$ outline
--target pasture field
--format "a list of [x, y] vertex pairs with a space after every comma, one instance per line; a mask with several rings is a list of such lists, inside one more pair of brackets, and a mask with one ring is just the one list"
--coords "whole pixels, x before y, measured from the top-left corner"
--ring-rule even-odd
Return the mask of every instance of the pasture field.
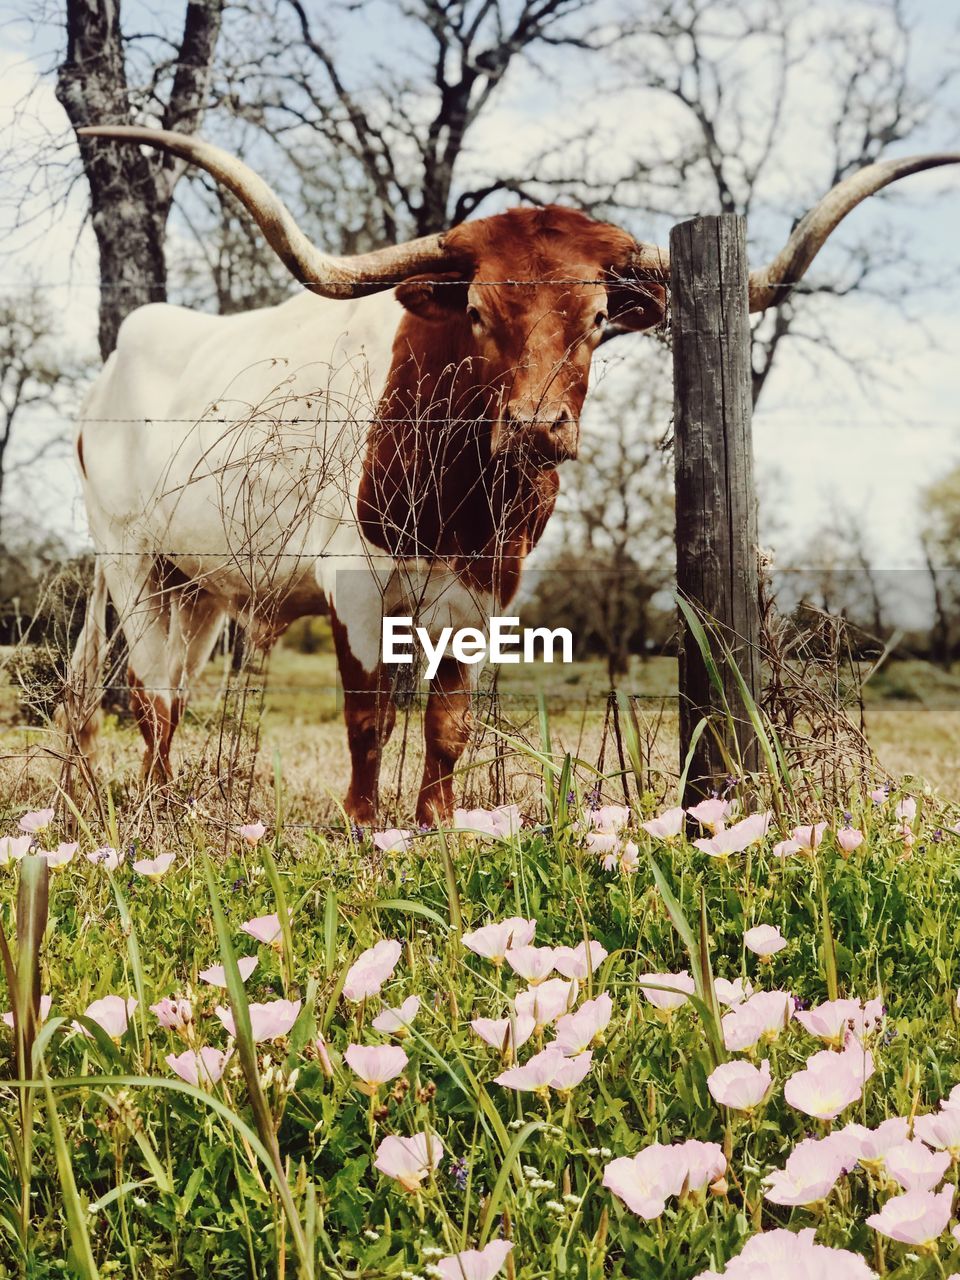
[[[743, 836], [720, 845], [645, 823], [675, 803], [674, 664], [655, 659], [638, 672], [641, 776], [629, 775], [629, 810], [617, 782], [561, 772], [564, 751], [595, 764], [601, 752], [605, 678], [594, 664], [542, 673], [551, 755], [528, 688], [504, 679], [501, 734], [488, 730], [461, 792], [482, 807], [445, 833], [332, 833], [346, 757], [330, 655], [279, 651], [262, 708], [251, 677], [246, 711], [217, 698], [224, 671], [209, 670], [180, 744], [184, 769], [167, 797], [139, 793], [133, 729], [108, 721], [100, 797], [24, 816], [57, 798], [53, 769], [34, 754], [46, 731], [18, 727], [9, 696], [4, 710], [4, 808], [0, 839], [0, 920], [12, 953], [6, 988], [19, 991], [5, 1036], [8, 1070], [0, 1085], [0, 1275], [157, 1278], [314, 1276], [458, 1280], [630, 1277], [947, 1277], [960, 1270], [957, 1193], [960, 1111], [960, 835], [955, 834], [960, 711], [951, 678], [904, 664], [870, 689], [865, 717], [882, 763], [908, 775], [890, 788], [850, 789], [836, 807], [781, 781], [732, 803], [722, 822]], [[413, 726], [384, 762], [388, 785], [417, 779]], [[239, 729], [261, 723], [257, 776], [247, 792], [239, 774], [254, 749]], [[490, 811], [493, 780], [520, 811]], [[29, 1012], [31, 990], [44, 997], [35, 1042]], [[494, 744], [506, 748], [506, 777], [492, 778]], [[604, 768], [616, 771], [616, 747], [608, 730]]]
[[[339, 822], [337, 802], [348, 786], [349, 766], [334, 656], [327, 646], [312, 654], [280, 646], [272, 655], [267, 675], [231, 676], [223, 660], [212, 661], [199, 683], [174, 746], [181, 774], [174, 792], [184, 800], [204, 798], [212, 811], [221, 811], [229, 780], [229, 809], [238, 822], [271, 809], [275, 753], [280, 753], [290, 821]], [[545, 694], [556, 748], [595, 765], [602, 757], [607, 773], [618, 766], [612, 722], [603, 732], [608, 680], [600, 662], [499, 669], [499, 703], [482, 698], [476, 709], [478, 743], [464, 758], [460, 785], [465, 804], [506, 800], [535, 806], [541, 781], [528, 756], [517, 751], [517, 742], [539, 744], [538, 693]], [[904, 661], [881, 672], [865, 689], [866, 732], [880, 768], [894, 778], [911, 777], [949, 800], [960, 795], [960, 678], [921, 662]], [[637, 660], [619, 686], [638, 696], [635, 704], [647, 763], [643, 789], [664, 800], [677, 779], [676, 661], [655, 656], [644, 663]], [[24, 727], [11, 681], [0, 671], [0, 780], [10, 810], [46, 804], [57, 767], [41, 756], [56, 740], [46, 729]], [[383, 759], [383, 802], [391, 819], [402, 821], [412, 808], [422, 765], [418, 704], [401, 717]], [[110, 779], [117, 798], [147, 814], [138, 784], [142, 746], [131, 719], [107, 715], [102, 740], [102, 773]]]
[[[198, 815], [184, 818], [168, 866], [143, 863], [165, 847], [132, 838], [125, 811], [112, 812], [107, 833], [79, 824], [76, 853], [50, 874], [48, 914], [42, 907], [42, 858], [15, 859], [1, 869], [4, 933], [20, 932], [19, 977], [28, 991], [36, 963], [46, 1020], [32, 1053], [50, 1088], [0, 1087], [0, 1274], [31, 1276], [448, 1277], [462, 1274], [454, 1254], [506, 1241], [462, 1272], [483, 1278], [499, 1259], [507, 1276], [659, 1277], [803, 1275], [941, 1277], [960, 1266], [960, 1246], [950, 1232], [960, 1136], [957, 984], [960, 979], [960, 841], [935, 803], [898, 794], [850, 798], [848, 812], [790, 813], [788, 792], [771, 795], [780, 814], [743, 849], [718, 858], [682, 837], [659, 839], [641, 827], [642, 813], [588, 808], [594, 797], [559, 791], [546, 778], [551, 819], [521, 828], [480, 812], [460, 820], [487, 829], [370, 842], [286, 827], [283, 779], [267, 828], [224, 838]], [[812, 848], [774, 851], [799, 817], [831, 824], [824, 832], [796, 832]], [[753, 953], [755, 926], [775, 926], [786, 942], [768, 961]], [[65, 830], [31, 817], [37, 847], [58, 850]], [[732, 1263], [761, 1234], [767, 1269]], [[743, 1076], [740, 1096], [723, 1090], [724, 1058]], [[847, 855], [838, 842], [849, 821], [865, 838]], [[506, 1053], [512, 1011], [518, 1051]], [[256, 966], [234, 975], [237, 956]]]

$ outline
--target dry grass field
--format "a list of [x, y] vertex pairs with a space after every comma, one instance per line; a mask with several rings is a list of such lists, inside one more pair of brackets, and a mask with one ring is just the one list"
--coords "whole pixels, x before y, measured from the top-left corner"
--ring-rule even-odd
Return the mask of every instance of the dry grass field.
[[[214, 660], [207, 669], [177, 739], [178, 779], [172, 795], [173, 806], [199, 806], [203, 812], [236, 818], [268, 812], [273, 804], [275, 766], [279, 759], [290, 819], [309, 825], [340, 821], [337, 803], [348, 781], [348, 761], [334, 657], [322, 644], [320, 651], [307, 654], [282, 646], [275, 651], [266, 674], [231, 675], [224, 660]], [[508, 798], [532, 805], [542, 786], [535, 762], [516, 748], [519, 742], [542, 746], [537, 696], [545, 695], [553, 750], [579, 759], [584, 781], [597, 766], [609, 775], [619, 768], [616, 733], [607, 712], [607, 679], [600, 663], [577, 663], [570, 666], [501, 667], [495, 689], [487, 671], [476, 706], [478, 740], [463, 762], [460, 790], [466, 804]], [[880, 769], [896, 777], [918, 777], [949, 801], [960, 794], [960, 680], [920, 663], [904, 662], [878, 675], [866, 688], [866, 729]], [[637, 663], [620, 686], [635, 696], [646, 767], [645, 786], [657, 803], [668, 795], [677, 773], [676, 665], [673, 659], [659, 657]], [[45, 727], [25, 727], [8, 677], [0, 687], [0, 781], [5, 811], [47, 801], [60, 768], [49, 752], [56, 739]], [[409, 820], [421, 768], [419, 703], [400, 717], [383, 761], [383, 798], [388, 812], [398, 820]], [[111, 780], [115, 798], [127, 808], [133, 803], [158, 816], [157, 796], [142, 796], [138, 783], [141, 739], [129, 718], [107, 714], [102, 741], [102, 774]], [[608, 781], [605, 792], [616, 799], [620, 784]], [[169, 815], [171, 796], [162, 811]]]

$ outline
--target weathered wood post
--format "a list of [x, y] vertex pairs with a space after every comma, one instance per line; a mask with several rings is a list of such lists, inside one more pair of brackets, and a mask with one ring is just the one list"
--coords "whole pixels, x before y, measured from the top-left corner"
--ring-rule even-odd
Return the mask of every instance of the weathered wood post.
[[[674, 369], [677, 589], [703, 619], [714, 621], [733, 653], [751, 697], [759, 699], [759, 619], [757, 581], [757, 525], [751, 438], [751, 371], [745, 219], [734, 215], [697, 218], [674, 227], [670, 236], [672, 329]], [[715, 653], [733, 726], [732, 733], [720, 696], [712, 684], [698, 647], [682, 615], [679, 673], [680, 758], [683, 768], [696, 725], [706, 716], [710, 724], [696, 744], [682, 803], [690, 804], [710, 793], [731, 772], [723, 747], [748, 770], [757, 768], [757, 744], [733, 670]]]

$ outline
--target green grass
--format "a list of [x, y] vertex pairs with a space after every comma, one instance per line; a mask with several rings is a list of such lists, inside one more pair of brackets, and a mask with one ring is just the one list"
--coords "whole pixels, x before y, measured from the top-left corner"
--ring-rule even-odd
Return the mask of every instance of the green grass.
[[[74, 1185], [96, 1275], [161, 1277], [296, 1275], [305, 1249], [318, 1274], [352, 1277], [423, 1275], [431, 1260], [510, 1230], [518, 1276], [690, 1277], [724, 1263], [757, 1228], [815, 1226], [821, 1243], [852, 1249], [900, 1280], [941, 1275], [935, 1259], [878, 1239], [863, 1220], [888, 1195], [863, 1171], [849, 1175], [821, 1212], [781, 1209], [762, 1199], [761, 1180], [816, 1123], [784, 1104], [782, 1083], [819, 1045], [795, 1023], [767, 1048], [776, 1085], [770, 1101], [753, 1120], [721, 1112], [705, 1088], [713, 1054], [701, 1018], [689, 1003], [666, 1022], [645, 1003], [635, 983], [638, 973], [690, 968], [690, 958], [643, 858], [634, 875], [609, 875], [569, 829], [555, 836], [528, 829], [518, 841], [484, 843], [454, 835], [446, 862], [439, 837], [426, 837], [409, 853], [383, 857], [371, 848], [298, 831], [276, 833], [272, 860], [234, 839], [211, 867], [218, 908], [203, 870], [209, 832], [199, 822], [180, 834], [178, 864], [158, 884], [141, 879], [126, 863], [112, 879], [84, 859], [51, 877], [49, 919], [41, 953], [42, 985], [54, 1001], [42, 1054], [51, 1089], [36, 1111], [26, 1256], [19, 1250], [18, 1091], [9, 1085], [0, 1095], [6, 1136], [0, 1142], [0, 1273], [43, 1278], [79, 1273], [83, 1243], [69, 1208]], [[825, 1000], [830, 976], [823, 941], [826, 902], [841, 995], [882, 996], [889, 1012], [863, 1099], [838, 1118], [874, 1125], [887, 1116], [929, 1110], [960, 1078], [960, 1048], [954, 992], [960, 977], [960, 837], [933, 834], [946, 817], [922, 810], [912, 857], [906, 859], [889, 804], [877, 809], [868, 802], [854, 814], [868, 841], [846, 862], [827, 838], [815, 860], [772, 858], [772, 837], [724, 865], [685, 844], [647, 844], [695, 934], [702, 896], [715, 974], [789, 989], [806, 1002]], [[610, 952], [591, 984], [613, 998], [614, 1015], [584, 1082], [567, 1095], [515, 1095], [492, 1082], [502, 1064], [468, 1029], [471, 1017], [503, 1015], [520, 980], [466, 951], [452, 922], [454, 893], [466, 928], [517, 913], [537, 919], [537, 944], [577, 944], [587, 933]], [[179, 1085], [163, 1059], [185, 1045], [142, 1007], [119, 1042], [70, 1034], [70, 1021], [101, 995], [142, 995], [146, 1005], [173, 994], [193, 1000], [195, 1043], [224, 1047], [228, 1039], [212, 1009], [228, 995], [197, 982], [197, 970], [235, 954], [258, 954], [259, 966], [245, 987], [248, 1001], [299, 997], [304, 1008], [289, 1037], [235, 1053], [223, 1081], [208, 1095]], [[351, 1005], [339, 995], [345, 968], [380, 937], [400, 940], [404, 952], [382, 1000], [393, 1007], [413, 993], [422, 997], [402, 1092], [381, 1088], [377, 1116], [340, 1056], [349, 1042], [380, 1042], [370, 1025], [382, 1001]], [[731, 1167], [727, 1194], [669, 1206], [660, 1222], [643, 1222], [601, 1186], [604, 1163], [650, 1144], [691, 1138], [726, 1143]], [[446, 1153], [436, 1175], [419, 1194], [404, 1192], [372, 1167], [382, 1137], [427, 1129], [439, 1136]], [[277, 910], [278, 890], [293, 912], [288, 955], [257, 945], [239, 929], [244, 919]], [[766, 967], [743, 952], [743, 930], [756, 922], [778, 924], [790, 945]], [[5, 931], [12, 934], [16, 871], [0, 870]], [[322, 1026], [335, 1072], [327, 1078], [313, 1046]], [[939, 1255], [947, 1274], [960, 1263], [960, 1249], [945, 1235]], [[119, 810], [116, 836], [124, 846], [134, 837]]]

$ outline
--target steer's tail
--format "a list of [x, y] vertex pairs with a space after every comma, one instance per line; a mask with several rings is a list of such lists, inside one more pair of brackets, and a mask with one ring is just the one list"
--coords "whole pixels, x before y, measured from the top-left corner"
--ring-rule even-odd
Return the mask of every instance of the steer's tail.
[[62, 703], [57, 714], [57, 722], [64, 735], [64, 758], [67, 771], [74, 762], [87, 774], [95, 757], [98, 731], [100, 726], [103, 689], [102, 675], [108, 648], [106, 621], [108, 594], [106, 579], [101, 560], [96, 558], [92, 590], [87, 602], [84, 624], [68, 666]]

